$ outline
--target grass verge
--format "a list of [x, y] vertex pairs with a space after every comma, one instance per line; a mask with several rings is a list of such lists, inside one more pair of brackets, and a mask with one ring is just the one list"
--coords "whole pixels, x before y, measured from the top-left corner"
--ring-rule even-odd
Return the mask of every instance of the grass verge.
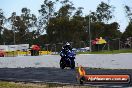
[[76, 54], [113, 54], [126, 53], [132, 53], [132, 49], [120, 49], [122, 50], [117, 50], [105, 51], [99, 51], [87, 52], [79, 52]]
[[55, 83], [51, 84], [53, 83], [48, 84], [44, 83], [26, 83], [20, 82], [16, 83], [14, 82], [10, 82], [0, 81], [0, 88], [99, 88], [99, 87], [85, 86], [81, 86], [77, 85], [79, 86], [75, 85], [77, 86], [73, 85], [67, 85], [61, 84], [63, 85], [59, 84], [53, 84]]

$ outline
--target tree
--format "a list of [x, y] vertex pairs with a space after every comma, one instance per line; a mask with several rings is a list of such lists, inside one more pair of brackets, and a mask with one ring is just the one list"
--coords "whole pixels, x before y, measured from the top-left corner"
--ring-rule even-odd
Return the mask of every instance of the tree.
[[132, 37], [132, 22], [129, 22], [129, 25], [128, 25], [123, 33], [122, 37], [125, 41], [128, 37]]
[[43, 33], [46, 29], [47, 26], [50, 18], [51, 17], [54, 15], [54, 4], [56, 3], [50, 0], [44, 0], [44, 2], [41, 6], [41, 8], [42, 9], [38, 10], [40, 14], [39, 20], [38, 23], [38, 32]]
[[132, 9], [128, 6], [123, 7], [125, 8], [126, 16], [129, 20], [129, 24], [128, 25], [123, 33], [122, 37], [124, 40], [128, 38], [128, 37], [132, 37]]
[[22, 11], [21, 18], [25, 23], [25, 24], [27, 27], [26, 31], [29, 31], [29, 29], [35, 26], [36, 26], [37, 18], [35, 15], [30, 13], [30, 9], [24, 8], [22, 8], [21, 13]]
[[5, 28], [3, 27], [6, 17], [5, 19], [4, 13], [2, 9], [0, 9], [0, 44], [3, 44], [3, 40], [2, 33], [3, 30], [1, 30]]
[[[29, 43], [30, 42], [31, 44], [30, 40], [32, 40], [33, 36], [30, 35], [33, 33], [30, 33], [34, 30], [31, 28], [35, 28], [37, 19], [35, 15], [30, 13], [30, 9], [24, 8], [22, 8], [21, 12], [22, 12], [21, 16], [17, 16], [15, 12], [13, 12], [11, 17], [9, 17], [9, 21], [12, 26], [12, 30], [14, 33], [14, 38], [16, 38], [14, 42], [15, 43], [19, 44], [22, 43]], [[13, 36], [12, 37], [13, 39]]]
[[110, 24], [105, 24], [104, 28], [104, 32], [102, 36], [103, 37], [108, 37], [110, 39], [120, 38], [122, 34], [118, 29], [119, 29], [119, 24], [116, 22], [114, 22]]
[[81, 11], [85, 8], [79, 7], [78, 7], [77, 11], [76, 11], [74, 16], [82, 16], [83, 15], [83, 11]]
[[72, 40], [71, 35], [72, 28], [71, 30], [70, 25], [71, 24], [70, 21], [71, 18], [70, 17], [72, 13], [72, 11], [76, 8], [74, 7], [73, 6], [72, 2], [68, 1], [70, 0], [65, 0], [60, 2], [62, 5], [58, 11], [57, 12], [53, 12], [55, 13], [54, 17], [51, 17], [49, 20], [46, 30], [47, 36], [50, 43], [61, 42], [70, 41]]
[[[68, 0], [65, 0], [61, 1], [62, 6], [60, 8], [57, 12], [53, 12], [57, 14], [53, 16], [55, 17], [50, 17], [49, 22], [48, 20], [48, 25], [46, 27], [46, 36], [49, 43], [53, 43], [69, 41], [75, 42], [84, 41], [88, 41], [89, 37], [88, 29], [89, 27], [89, 20], [90, 20], [91, 32], [92, 36], [93, 34], [92, 39], [94, 39], [98, 37], [108, 37], [112, 39], [113, 38], [120, 37], [120, 31], [118, 30], [119, 26], [118, 23], [114, 22], [110, 24], [106, 24], [106, 22], [113, 18], [112, 11], [112, 6], [110, 6], [105, 3], [101, 2], [97, 8], [96, 12], [92, 12], [88, 15], [84, 17], [83, 18], [83, 13], [82, 9], [84, 8], [80, 7], [76, 10], [76, 9], [72, 3]], [[110, 33], [111, 36], [109, 36], [109, 31]], [[90, 17], [91, 19], [89, 19], [89, 15]]]
[[111, 6], [103, 2], [100, 2], [102, 3], [98, 5], [97, 7], [96, 14], [98, 23], [99, 22], [108, 22], [113, 16], [112, 11], [113, 13], [114, 7]]
[[63, 0], [65, 1], [61, 1], [62, 6], [60, 8], [57, 15], [59, 17], [65, 17], [70, 18], [68, 17], [72, 16], [72, 14], [75, 9], [75, 7], [74, 7], [72, 2], [68, 0]]
[[105, 38], [106, 37], [110, 39], [119, 38], [120, 38], [122, 33], [118, 30], [119, 28], [119, 24], [116, 22], [115, 22], [108, 24], [108, 21], [112, 19], [114, 15], [113, 16], [114, 7], [107, 4], [108, 3], [100, 2], [102, 3], [98, 5], [96, 11], [97, 12], [90, 12], [89, 15], [85, 16], [86, 22], [86, 26], [89, 31], [88, 26], [89, 28], [89, 19], [90, 21], [90, 27], [92, 38], [93, 39], [101, 37]]
[[[22, 37], [21, 35], [21, 38], [24, 38], [25, 40], [25, 44], [27, 42], [31, 44], [34, 42], [31, 42], [35, 39], [36, 41], [36, 37], [37, 39], [40, 34], [37, 32], [37, 26], [36, 28], [37, 24], [37, 17], [33, 14], [30, 13], [30, 9], [26, 8], [22, 8], [21, 13], [22, 11], [21, 17], [20, 15], [20, 20], [24, 23], [22, 24], [26, 27], [22, 30], [20, 29]], [[23, 34], [22, 32], [23, 30]]]
[[[55, 0], [57, 1], [49, 0], [44, 0], [39, 11], [40, 16], [39, 16], [38, 20], [37, 17], [35, 15], [31, 13], [30, 9], [26, 8], [22, 8], [21, 13], [21, 15], [16, 15], [16, 12], [13, 12], [9, 18], [8, 21], [9, 22], [11, 26], [10, 29], [12, 30], [8, 30], [7, 27], [3, 32], [4, 35], [7, 43], [13, 43], [14, 37], [16, 38], [15, 41], [16, 44], [23, 43], [35, 44], [38, 43], [40, 44], [45, 43], [49, 43], [53, 44], [67, 41], [77, 43], [79, 44], [80, 41], [89, 41], [89, 24], [90, 26], [92, 37], [92, 39], [94, 39], [98, 37], [108, 37], [112, 39], [115, 38], [120, 37], [121, 33], [118, 29], [119, 28], [119, 24], [116, 22], [115, 22], [108, 24], [108, 21], [112, 19], [113, 15], [113, 6], [111, 6], [103, 2], [100, 3], [97, 7], [97, 8], [96, 12], [89, 12], [91, 13], [83, 17], [83, 8], [81, 7], [75, 8], [73, 3], [71, 1], [67, 0]], [[59, 8], [56, 12], [55, 10], [55, 6], [59, 1]], [[128, 10], [130, 15], [130, 11], [127, 7], [127, 12]], [[0, 12], [3, 16], [3, 12], [1, 10]], [[42, 34], [44, 33], [44, 30], [46, 34]], [[0, 17], [2, 17], [1, 14]], [[2, 21], [1, 21], [2, 23], [4, 22]], [[89, 23], [90, 21], [90, 25]]]
[[125, 8], [126, 15], [130, 22], [132, 22], [132, 9], [128, 6], [127, 5], [123, 8]]
[[14, 41], [13, 38], [14, 34], [13, 30], [4, 29], [6, 30], [3, 31], [4, 43], [7, 44], [14, 44], [13, 41]]
[[4, 22], [5, 18], [4, 13], [2, 9], [0, 9], [0, 26], [2, 26]]

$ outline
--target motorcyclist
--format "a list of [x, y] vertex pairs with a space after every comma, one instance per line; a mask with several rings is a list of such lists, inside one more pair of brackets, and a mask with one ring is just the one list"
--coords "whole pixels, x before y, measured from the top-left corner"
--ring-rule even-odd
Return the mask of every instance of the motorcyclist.
[[63, 58], [67, 57], [67, 52], [71, 52], [72, 51], [72, 47], [71, 47], [70, 43], [67, 42], [62, 48], [61, 53], [60, 51], [60, 56]]
[[74, 58], [75, 60], [75, 54], [72, 50], [72, 48], [70, 44], [70, 43], [67, 42], [62, 48], [61, 52], [60, 53], [61, 58], [60, 62], [60, 66], [63, 70], [65, 67], [70, 67], [72, 69], [76, 68], [75, 67], [75, 63]]

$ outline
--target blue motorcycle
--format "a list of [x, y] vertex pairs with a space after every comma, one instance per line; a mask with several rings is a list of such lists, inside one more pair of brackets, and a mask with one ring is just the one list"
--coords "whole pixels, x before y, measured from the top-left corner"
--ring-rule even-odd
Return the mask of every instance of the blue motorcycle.
[[70, 67], [72, 69], [76, 68], [75, 67], [75, 61], [74, 61], [76, 54], [75, 55], [74, 51], [70, 51], [70, 50], [64, 53], [65, 52], [62, 52], [60, 54], [61, 58], [60, 63], [60, 68], [63, 69], [66, 67]]

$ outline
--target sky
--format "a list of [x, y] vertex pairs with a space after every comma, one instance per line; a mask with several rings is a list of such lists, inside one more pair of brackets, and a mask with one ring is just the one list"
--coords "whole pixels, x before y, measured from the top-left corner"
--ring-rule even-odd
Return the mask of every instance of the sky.
[[[119, 23], [120, 27], [120, 29], [118, 29], [122, 32], [124, 32], [126, 27], [127, 26], [129, 21], [128, 20], [125, 16], [126, 16], [123, 6], [125, 5], [132, 6], [132, 0], [69, 0], [72, 1], [75, 7], [83, 7], [84, 9], [83, 8], [83, 13], [84, 15], [88, 15], [89, 13], [89, 11], [96, 11], [96, 9], [99, 3], [100, 5], [101, 1], [103, 1], [107, 3], [109, 3], [109, 5], [113, 5], [115, 8], [114, 16], [115, 14], [115, 16], [111, 22], [115, 21]], [[26, 7], [30, 9], [31, 11], [31, 13], [36, 14], [34, 15], [39, 16], [38, 11], [41, 7], [41, 3], [42, 4], [44, 0], [0, 0], [0, 9], [2, 9], [3, 10], [6, 17], [12, 16], [11, 15], [12, 12], [16, 12], [17, 15], [20, 15], [21, 13], [21, 9], [24, 7]], [[56, 8], [57, 10], [57, 7]]]

